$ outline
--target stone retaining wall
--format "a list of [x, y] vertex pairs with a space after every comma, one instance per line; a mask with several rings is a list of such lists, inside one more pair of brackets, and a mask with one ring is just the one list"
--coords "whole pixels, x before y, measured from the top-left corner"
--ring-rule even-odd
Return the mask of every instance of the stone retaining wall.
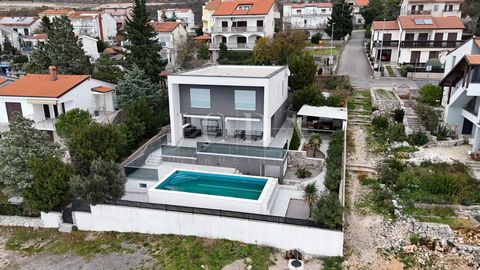
[[45, 225], [44, 224], [41, 218], [24, 217], [18, 216], [10, 216], [0, 215], [0, 226], [12, 226], [33, 227], [42, 227]]

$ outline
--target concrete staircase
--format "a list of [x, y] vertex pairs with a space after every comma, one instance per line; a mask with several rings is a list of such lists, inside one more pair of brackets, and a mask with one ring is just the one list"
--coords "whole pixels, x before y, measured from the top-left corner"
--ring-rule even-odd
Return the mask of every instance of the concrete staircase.
[[408, 125], [413, 132], [419, 132], [421, 131], [421, 127], [419, 119], [417, 115], [412, 107], [412, 102], [409, 100], [403, 100], [403, 102], [405, 109], [405, 116], [407, 119], [407, 121]]
[[361, 125], [369, 125], [371, 121], [371, 111], [368, 111], [363, 108], [363, 106], [366, 102], [370, 102], [370, 98], [365, 96], [359, 95], [355, 95], [355, 93], [350, 102], [350, 103], [354, 105], [356, 107], [353, 109], [349, 109], [348, 112], [348, 123], [350, 124]]

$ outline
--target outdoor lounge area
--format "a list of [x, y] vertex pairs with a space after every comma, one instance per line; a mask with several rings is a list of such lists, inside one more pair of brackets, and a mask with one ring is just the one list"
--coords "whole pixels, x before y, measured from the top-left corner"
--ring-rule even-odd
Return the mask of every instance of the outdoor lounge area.
[[345, 125], [348, 118], [347, 109], [342, 107], [317, 106], [304, 105], [298, 112], [297, 114], [299, 125], [303, 129], [310, 131], [317, 131], [332, 132], [344, 129], [344, 125]]

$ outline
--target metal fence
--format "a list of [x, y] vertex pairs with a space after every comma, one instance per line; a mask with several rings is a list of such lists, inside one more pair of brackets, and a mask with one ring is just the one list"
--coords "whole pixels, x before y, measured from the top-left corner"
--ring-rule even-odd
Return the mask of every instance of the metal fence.
[[[312, 220], [291, 218], [279, 216], [266, 215], [232, 211], [192, 207], [173, 205], [150, 203], [134, 201], [120, 200], [108, 200], [103, 204], [110, 205], [132, 207], [168, 211], [195, 214], [199, 214], [215, 216], [260, 221], [284, 224], [319, 228], [329, 230], [324, 224]], [[335, 228], [339, 231], [343, 228]]]

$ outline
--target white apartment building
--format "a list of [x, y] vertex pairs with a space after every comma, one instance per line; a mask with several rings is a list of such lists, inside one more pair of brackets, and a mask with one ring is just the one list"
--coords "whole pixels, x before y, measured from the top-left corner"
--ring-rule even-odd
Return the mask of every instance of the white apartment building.
[[256, 40], [262, 37], [273, 37], [275, 30], [275, 19], [280, 17], [275, 4], [275, 0], [235, 0], [231, 1], [222, 2], [213, 14], [214, 21], [212, 29], [212, 39], [211, 48], [214, 52], [218, 50], [221, 43], [225, 43], [229, 50], [253, 50]]
[[430, 59], [435, 58], [444, 63], [448, 52], [454, 49], [462, 43], [462, 35], [464, 26], [459, 17], [435, 17], [428, 15], [411, 15], [409, 16], [399, 16], [396, 21], [374, 21], [372, 24], [371, 55], [376, 59], [380, 59], [385, 62], [391, 62], [399, 65], [410, 64], [416, 66], [422, 66]]
[[472, 146], [472, 153], [478, 154], [480, 147], [480, 46], [480, 38], [473, 37], [448, 55], [446, 63], [444, 76], [440, 83], [444, 88], [444, 94], [441, 105], [445, 106], [444, 122], [460, 135], [469, 139], [469, 142]]
[[192, 10], [187, 8], [174, 8], [170, 9], [165, 9], [157, 10], [158, 20], [160, 22], [162, 22], [175, 19], [174, 21], [178, 22], [182, 22], [185, 25], [188, 32], [194, 32], [195, 30], [195, 21], [194, 14]]
[[465, 0], [402, 0], [401, 5], [400, 11], [400, 15], [429, 15], [437, 17], [443, 17], [452, 16], [461, 17], [461, 13], [460, 6]]
[[323, 32], [332, 13], [332, 3], [329, 2], [325, 3], [294, 3], [284, 4], [283, 11], [283, 28], [286, 29], [288, 28], [305, 30], [309, 32], [311, 36], [317, 33]]
[[183, 23], [177, 22], [158, 22], [153, 25], [154, 29], [157, 34], [156, 38], [157, 38], [160, 43], [162, 47], [161, 54], [162, 58], [168, 61], [168, 64], [176, 65], [177, 58], [177, 54], [178, 46], [186, 39], [188, 34], [186, 29]]
[[213, 15], [215, 11], [220, 5], [223, 1], [224, 0], [211, 0], [207, 2], [202, 7], [202, 30], [204, 34], [211, 34], [212, 32], [214, 22]]
[[110, 15], [117, 21], [117, 29], [121, 29], [124, 25], [131, 12], [133, 11], [133, 3], [110, 3], [108, 4], [103, 4], [97, 7], [97, 9], [109, 14]]
[[20, 37], [18, 32], [13, 31], [11, 28], [0, 25], [0, 45], [4, 46], [3, 45], [3, 44], [6, 38], [10, 41], [15, 48], [19, 50], [21, 49]]
[[25, 36], [27, 37], [32, 35], [34, 31], [38, 29], [40, 25], [40, 19], [37, 17], [0, 17], [0, 25], [18, 33], [20, 37]]
[[368, 0], [347, 0], [347, 4], [348, 2], [352, 7], [352, 12], [353, 16], [352, 21], [353, 19], [353, 25], [354, 29], [362, 29], [364, 28], [365, 20], [362, 14], [361, 13], [361, 9], [367, 6], [369, 2]]
[[76, 12], [70, 15], [69, 18], [73, 26], [75, 34], [78, 36], [84, 35], [99, 39], [107, 42], [111, 42], [117, 33], [117, 22], [109, 13], [103, 12], [87, 11], [89, 12]]

